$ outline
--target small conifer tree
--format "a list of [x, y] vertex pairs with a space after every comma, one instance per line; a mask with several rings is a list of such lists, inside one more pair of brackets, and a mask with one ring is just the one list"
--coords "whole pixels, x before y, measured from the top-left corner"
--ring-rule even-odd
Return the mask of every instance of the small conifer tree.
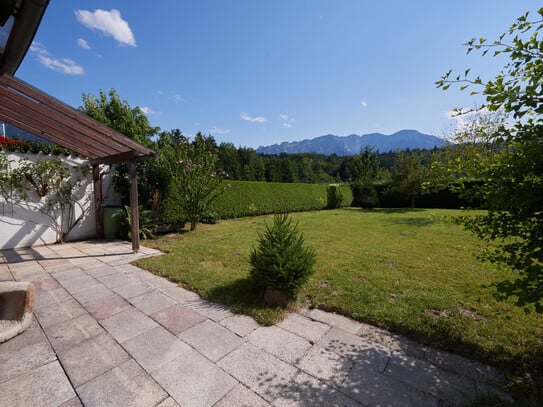
[[287, 214], [279, 214], [274, 216], [274, 221], [272, 227], [265, 223], [266, 231], [259, 236], [257, 247], [252, 250], [250, 260], [252, 266], [251, 275], [258, 285], [267, 288], [280, 289], [286, 291], [290, 296], [294, 296], [298, 290], [308, 279], [312, 273], [316, 258], [314, 250], [305, 246], [303, 234], [298, 229], [298, 223], [293, 223]]

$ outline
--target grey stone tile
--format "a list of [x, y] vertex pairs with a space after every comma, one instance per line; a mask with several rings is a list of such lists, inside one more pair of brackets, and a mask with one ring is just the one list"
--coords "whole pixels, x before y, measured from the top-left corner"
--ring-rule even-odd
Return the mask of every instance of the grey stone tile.
[[269, 407], [270, 404], [242, 384], [239, 384], [235, 387], [218, 402], [214, 407]]
[[475, 381], [451, 372], [447, 372], [427, 362], [407, 356], [394, 354], [391, 358], [386, 370], [385, 375], [395, 380], [406, 384], [413, 388], [426, 392], [455, 404], [461, 404], [476, 397], [476, 386]]
[[350, 334], [338, 328], [333, 328], [320, 340], [319, 345], [328, 351], [334, 352], [340, 355], [348, 358], [378, 372], [383, 372], [389, 359], [391, 353], [389, 349], [378, 344], [372, 344], [365, 341], [356, 335]]
[[34, 307], [34, 311], [45, 306], [55, 303], [59, 303], [72, 297], [70, 295], [64, 288], [59, 288], [48, 291], [37, 292], [35, 298]]
[[414, 387], [399, 382], [386, 375], [367, 369], [363, 365], [355, 364], [348, 377], [340, 386], [340, 391], [364, 405], [375, 406], [395, 406], [402, 407], [406, 406], [437, 407], [441, 405], [439, 399]]
[[0, 347], [0, 383], [6, 381], [24, 373], [31, 371], [40, 366], [48, 363], [56, 359], [54, 352], [48, 342], [44, 341], [40, 341], [38, 342], [20, 349], [8, 351], [4, 351]]
[[295, 313], [293, 313], [288, 315], [285, 319], [278, 324], [279, 327], [293, 333], [306, 339], [313, 344], [319, 341], [331, 328], [329, 325], [316, 321]]
[[158, 326], [158, 324], [140, 311], [134, 308], [118, 313], [108, 318], [101, 320], [100, 323], [118, 342], [123, 342]]
[[155, 328], [147, 331], [123, 343], [124, 349], [129, 352], [132, 357], [148, 372], [152, 372], [181, 355], [191, 351], [190, 347], [160, 325]]
[[221, 323], [220, 324], [240, 336], [243, 337], [261, 326], [252, 318], [248, 316], [242, 315], [233, 315], [218, 322]]
[[88, 312], [76, 301], [72, 298], [69, 298], [61, 302], [53, 303], [35, 310], [34, 312], [41, 326], [46, 328], [69, 320], [85, 314]]
[[218, 362], [218, 365], [242, 383], [258, 394], [261, 397], [270, 402], [279, 396], [283, 387], [294, 377], [298, 370], [294, 367], [284, 362], [249, 343], [244, 343], [239, 348], [227, 355]]
[[58, 356], [63, 366], [75, 387], [78, 386], [122, 363], [129, 359], [129, 356], [109, 335], [105, 334], [94, 337], [75, 346], [65, 351], [58, 352]]
[[155, 406], [168, 396], [161, 387], [139, 366], [132, 360], [130, 360], [108, 371], [78, 387], [77, 390], [85, 406], [109, 406], [113, 407], [122, 406]]
[[183, 307], [179, 305], [174, 305], [149, 315], [155, 320], [175, 335], [177, 335], [190, 328], [207, 320], [204, 316], [192, 310]]
[[200, 299], [199, 295], [191, 291], [179, 286], [175, 283], [169, 281], [162, 277], [156, 277], [158, 278], [147, 281], [151, 283], [156, 286], [169, 296], [177, 301], [182, 303], [195, 301], [199, 301]]
[[73, 295], [73, 297], [83, 304], [108, 296], [113, 294], [113, 291], [102, 285], [98, 283], [98, 284], [76, 292]]
[[282, 390], [280, 396], [273, 401], [273, 405], [279, 407], [290, 407], [305, 406], [309, 407], [316, 406], [359, 407], [360, 404], [349, 398], [334, 388], [303, 372], [299, 372]]
[[241, 345], [242, 341], [240, 338], [225, 328], [211, 321], [205, 321], [180, 334], [179, 338], [188, 343], [209, 359], [215, 362], [227, 354]]
[[114, 273], [99, 277], [96, 279], [107, 287], [113, 289], [117, 287], [122, 286], [136, 282], [133, 278], [117, 270], [116, 269]]
[[130, 302], [139, 309], [146, 314], [151, 314], [162, 310], [177, 303], [174, 300], [158, 291], [153, 291], [134, 297], [130, 298]]
[[95, 278], [97, 278], [105, 276], [110, 275], [116, 272], [116, 270], [111, 266], [100, 263], [97, 267], [86, 270], [87, 274], [92, 276]]
[[53, 326], [46, 329], [47, 336], [53, 347], [57, 353], [69, 350], [71, 348], [89, 339], [106, 333], [104, 329], [99, 325], [93, 317], [87, 314], [85, 314], [78, 317]]
[[22, 333], [13, 338], [6, 342], [0, 344], [0, 354], [5, 353], [14, 353], [28, 346], [33, 345], [39, 342], [47, 342], [47, 339], [42, 330], [34, 315], [32, 322], [29, 327]]
[[336, 327], [345, 331], [353, 334], [357, 334], [361, 326], [359, 322], [354, 321], [341, 315], [336, 314], [327, 312], [317, 309], [310, 309], [303, 311], [303, 315], [311, 319]]
[[61, 285], [69, 292], [73, 294], [78, 291], [94, 286], [98, 283], [94, 278], [90, 276], [85, 274], [84, 276], [64, 281], [61, 282]]
[[50, 291], [61, 287], [57, 280], [51, 277], [48, 278], [34, 283], [34, 286], [37, 292]]
[[296, 363], [307, 352], [311, 345], [307, 340], [275, 326], [269, 327], [262, 327], [255, 330], [246, 337], [247, 340], [254, 345], [259, 347], [276, 356], [280, 359], [288, 363]]
[[180, 407], [180, 406], [173, 398], [169, 397], [156, 406], [157, 407]]
[[227, 306], [220, 304], [201, 299], [197, 299], [199, 300], [183, 301], [182, 304], [187, 307], [193, 309], [211, 319], [216, 322], [228, 317], [234, 315]]
[[56, 280], [62, 284], [63, 283], [73, 279], [76, 279], [88, 276], [85, 272], [78, 268], [72, 266], [69, 270], [65, 270], [57, 272], [54, 273], [53, 276]]
[[95, 319], [100, 320], [105, 319], [120, 312], [128, 310], [134, 308], [124, 299], [117, 294], [113, 294], [108, 296], [96, 299], [89, 302], [85, 303], [85, 307], [87, 310]]
[[65, 402], [57, 406], [58, 407], [84, 407], [81, 403], [81, 402], [78, 396], [74, 396]]
[[113, 292], [114, 291], [125, 299], [129, 299], [152, 291], [154, 289], [148, 285], [144, 283], [132, 280], [133, 282], [113, 288]]
[[190, 350], [160, 368], [151, 374], [157, 381], [180, 405], [184, 405], [197, 407], [202, 406], [211, 406], [219, 400], [233, 388], [238, 383], [233, 378], [194, 350]]
[[28, 371], [26, 374], [14, 378], [6, 382], [0, 383], [1, 404], [5, 406], [58, 406], [74, 397], [75, 393], [57, 360]]
[[337, 386], [343, 382], [354, 364], [354, 362], [348, 358], [327, 350], [319, 346], [313, 346], [300, 361], [297, 366], [304, 371], [315, 377], [320, 379], [332, 385]]

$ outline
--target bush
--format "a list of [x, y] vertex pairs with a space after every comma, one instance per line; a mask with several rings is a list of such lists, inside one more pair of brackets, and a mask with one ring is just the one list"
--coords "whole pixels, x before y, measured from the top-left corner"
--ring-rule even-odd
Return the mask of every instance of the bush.
[[314, 250], [304, 246], [304, 238], [302, 233], [298, 231], [298, 223], [294, 224], [287, 214], [279, 214], [274, 216], [274, 221], [271, 227], [266, 223], [266, 232], [258, 237], [258, 247], [253, 249], [250, 255], [250, 261], [252, 266], [251, 276], [260, 287], [285, 290], [289, 295], [294, 296], [299, 288], [304, 284], [312, 273], [316, 258]]
[[[246, 216], [252, 216], [282, 212], [295, 212], [326, 209], [327, 205], [327, 185], [319, 184], [287, 183], [273, 183], [250, 181], [229, 181], [231, 187], [215, 200], [213, 209], [221, 219], [234, 218]], [[351, 198], [350, 188], [346, 186], [339, 186], [338, 189], [344, 197], [344, 203], [350, 204]]]
[[378, 195], [375, 187], [373, 184], [369, 184], [357, 182], [354, 182], [351, 186], [352, 193], [353, 199], [351, 206], [355, 207], [359, 207], [369, 209], [376, 207], [378, 205], [379, 201]]
[[340, 208], [343, 202], [343, 196], [338, 186], [334, 185], [329, 185], [326, 190], [327, 194], [327, 209], [335, 209]]

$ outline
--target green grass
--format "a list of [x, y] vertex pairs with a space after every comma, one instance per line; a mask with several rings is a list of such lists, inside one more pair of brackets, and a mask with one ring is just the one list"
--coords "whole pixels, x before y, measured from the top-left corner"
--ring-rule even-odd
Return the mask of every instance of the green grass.
[[[306, 241], [317, 253], [315, 272], [301, 292], [297, 303], [291, 305], [291, 309], [304, 304], [329, 310], [403, 334], [421, 342], [489, 363], [517, 376], [526, 373], [538, 376], [543, 359], [543, 329], [542, 316], [535, 313], [526, 313], [511, 302], [496, 302], [491, 283], [511, 276], [507, 271], [500, 271], [476, 258], [482, 247], [480, 242], [455, 224], [445, 221], [450, 216], [461, 215], [461, 211], [445, 210], [382, 210], [366, 211], [350, 209], [297, 213], [292, 215], [305, 235]], [[270, 216], [225, 220], [216, 225], [199, 225], [196, 231], [177, 236], [167, 236], [151, 243], [168, 254], [138, 261], [139, 265], [171, 279], [209, 299], [230, 305], [234, 311], [251, 315], [264, 324], [271, 324], [279, 320], [287, 310], [263, 306], [261, 294], [249, 278], [249, 254], [257, 239], [257, 233], [264, 229], [264, 220], [271, 221]]]

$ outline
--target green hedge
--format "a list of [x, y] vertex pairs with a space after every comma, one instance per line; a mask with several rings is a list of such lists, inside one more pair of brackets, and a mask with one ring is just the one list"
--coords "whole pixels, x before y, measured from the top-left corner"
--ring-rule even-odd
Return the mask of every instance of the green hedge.
[[[327, 205], [327, 185], [321, 184], [287, 183], [273, 183], [249, 181], [229, 181], [231, 187], [214, 201], [214, 210], [221, 219], [276, 213], [281, 212], [294, 212], [324, 209]], [[352, 194], [349, 186], [340, 186], [340, 190], [344, 198], [342, 206], [350, 206], [352, 199]]]

